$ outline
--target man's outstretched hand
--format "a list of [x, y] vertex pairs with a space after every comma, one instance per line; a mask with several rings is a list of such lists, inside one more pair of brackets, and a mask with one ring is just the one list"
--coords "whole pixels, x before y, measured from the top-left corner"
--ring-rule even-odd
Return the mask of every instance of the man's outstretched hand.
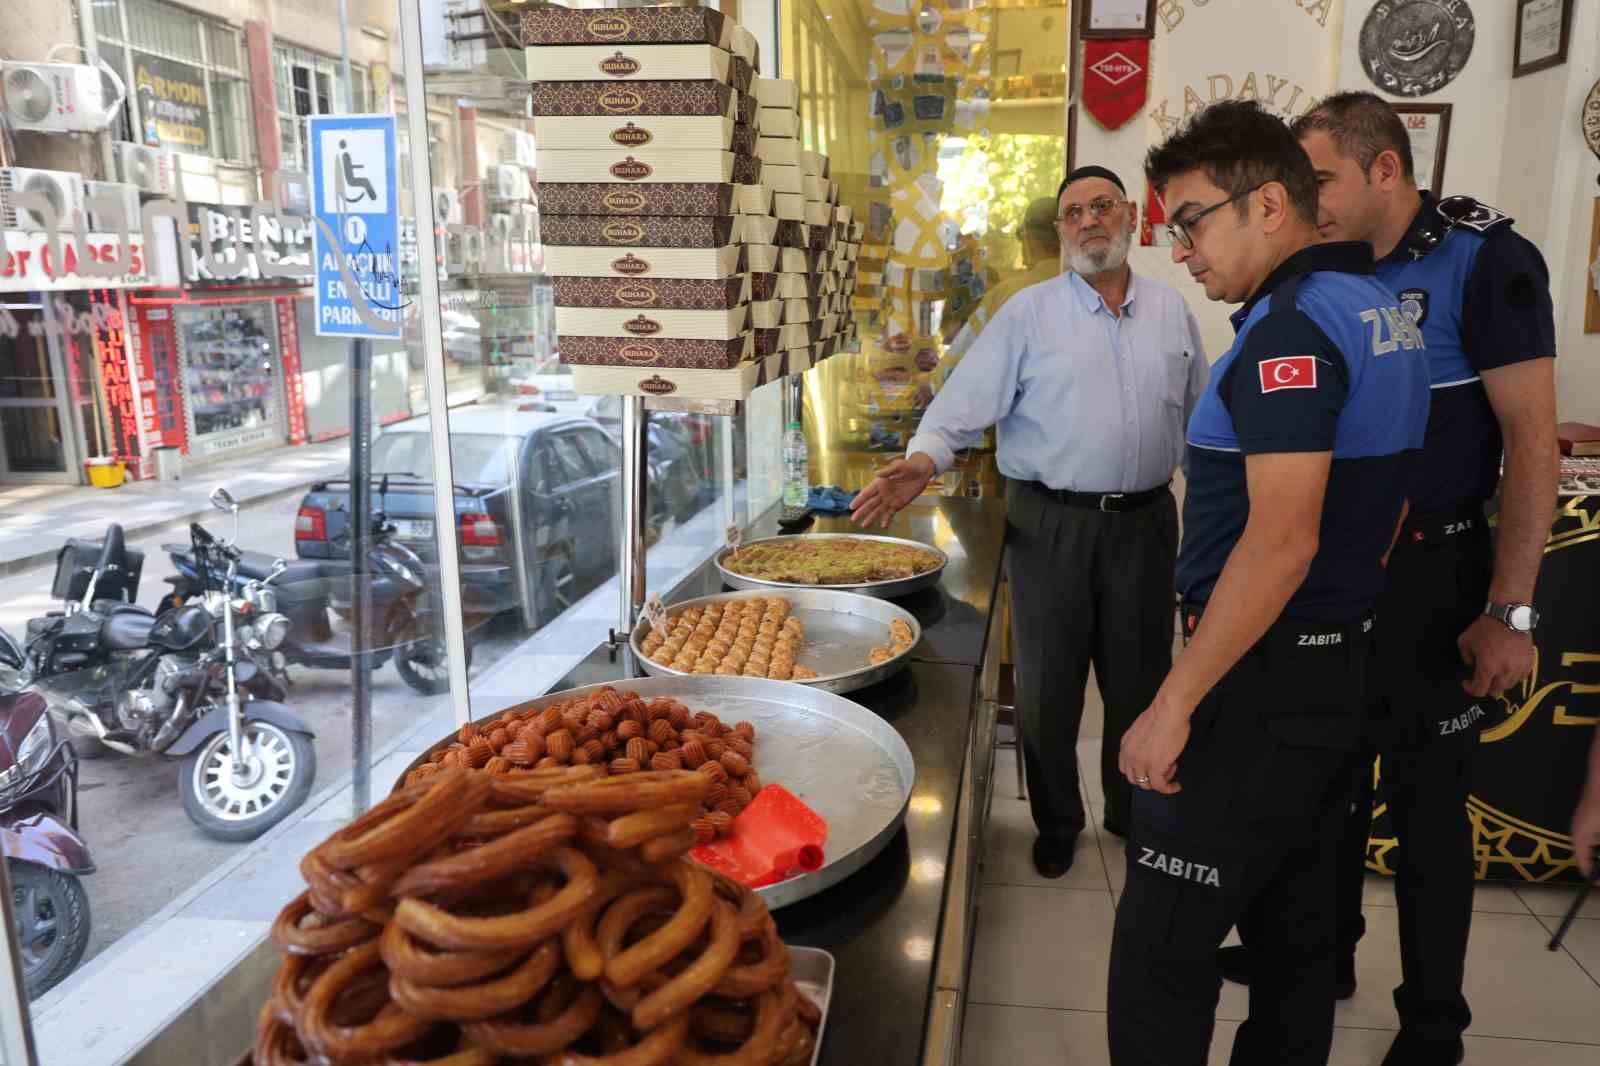
[[858, 493], [852, 505], [852, 518], [859, 525], [869, 528], [873, 526], [887, 527], [896, 514], [921, 494], [936, 472], [932, 460], [923, 453], [916, 452], [907, 459], [893, 461], [878, 470], [874, 479]]

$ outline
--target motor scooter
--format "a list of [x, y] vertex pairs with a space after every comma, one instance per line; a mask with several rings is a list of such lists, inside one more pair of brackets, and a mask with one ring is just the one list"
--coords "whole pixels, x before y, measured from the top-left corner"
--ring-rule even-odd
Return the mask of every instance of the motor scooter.
[[[96, 870], [78, 827], [78, 760], [69, 742], [58, 736], [45, 698], [32, 691], [0, 691], [0, 846], [11, 888], [13, 924], [25, 989], [34, 1000], [64, 979], [80, 963], [91, 935], [89, 900], [80, 879]], [[12, 679], [24, 671], [24, 650], [8, 636], [0, 632], [0, 676]]]

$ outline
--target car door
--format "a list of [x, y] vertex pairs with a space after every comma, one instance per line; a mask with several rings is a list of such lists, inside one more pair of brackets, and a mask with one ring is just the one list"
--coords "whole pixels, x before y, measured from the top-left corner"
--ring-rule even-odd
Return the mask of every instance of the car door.
[[585, 498], [586, 508], [592, 509], [593, 519], [584, 521], [585, 534], [593, 537], [604, 548], [602, 564], [609, 568], [614, 564], [620, 529], [621, 497], [620, 487], [621, 449], [601, 428], [590, 426], [575, 431], [588, 460], [590, 469], [596, 471], [592, 486]]
[[593, 484], [597, 477], [573, 429], [548, 434], [546, 439], [555, 462], [553, 500], [556, 512], [570, 517], [575, 564], [581, 572], [592, 574], [605, 562], [604, 542], [593, 535], [594, 521]]

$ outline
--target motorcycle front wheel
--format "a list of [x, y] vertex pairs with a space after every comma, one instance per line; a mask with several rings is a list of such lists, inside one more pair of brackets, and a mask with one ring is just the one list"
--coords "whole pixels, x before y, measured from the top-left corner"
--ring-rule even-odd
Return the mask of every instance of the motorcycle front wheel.
[[[447, 654], [443, 639], [428, 637], [413, 641], [401, 647], [395, 656], [395, 667], [403, 681], [417, 692], [424, 695], [436, 695], [448, 691], [449, 681]], [[466, 645], [467, 665], [470, 669], [472, 658], [472, 643], [469, 639]]]
[[30, 1000], [37, 998], [56, 985], [76, 968], [86, 950], [91, 930], [89, 904], [85, 890], [76, 876], [29, 863], [13, 860], [6, 864], [12, 891], [13, 922], [26, 992]]
[[213, 838], [230, 841], [246, 841], [258, 837], [299, 807], [310, 793], [316, 772], [316, 757], [311, 738], [253, 718], [243, 723], [244, 773], [238, 776], [233, 772], [229, 732], [225, 729], [207, 738], [201, 746], [181, 761], [180, 788], [185, 812], [202, 831]]

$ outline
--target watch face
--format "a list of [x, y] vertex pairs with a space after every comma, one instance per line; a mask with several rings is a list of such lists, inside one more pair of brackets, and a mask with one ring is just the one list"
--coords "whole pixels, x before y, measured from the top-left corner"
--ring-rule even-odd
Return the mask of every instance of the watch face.
[[1511, 608], [1508, 614], [1508, 621], [1512, 628], [1525, 632], [1530, 631], [1536, 626], [1538, 618], [1537, 612], [1531, 605], [1518, 605]]

